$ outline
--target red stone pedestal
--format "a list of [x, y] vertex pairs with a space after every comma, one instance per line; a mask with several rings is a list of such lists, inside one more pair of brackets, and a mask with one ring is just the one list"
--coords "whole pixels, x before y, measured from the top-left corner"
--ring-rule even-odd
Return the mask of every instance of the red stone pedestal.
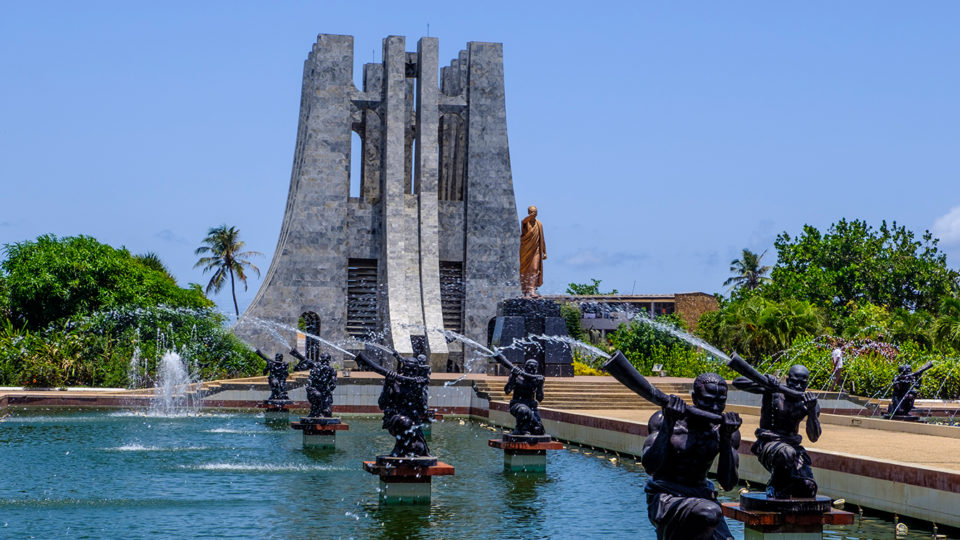
[[289, 400], [266, 400], [256, 404], [256, 408], [264, 410], [264, 418], [269, 423], [283, 423], [284, 427], [289, 417], [289, 410], [293, 408], [294, 401]]
[[854, 520], [854, 514], [832, 508], [825, 513], [791, 513], [744, 510], [740, 503], [723, 503], [722, 510], [725, 517], [745, 523], [744, 540], [768, 540], [786, 538], [799, 540], [818, 539], [822, 538], [823, 525], [845, 525], [852, 524]]
[[563, 450], [563, 444], [557, 441], [531, 442], [508, 441], [500, 439], [490, 439], [487, 444], [492, 447], [504, 450], [504, 469], [516, 472], [546, 472], [546, 450]]
[[336, 418], [316, 418], [302, 417], [299, 422], [293, 422], [289, 425], [294, 429], [303, 431], [303, 448], [335, 448], [335, 443], [336, 431], [349, 430], [349, 425], [342, 423]]
[[406, 504], [429, 503], [431, 498], [431, 479], [435, 476], [454, 475], [454, 466], [441, 462], [427, 466], [405, 465], [396, 466], [388, 464], [380, 464], [376, 461], [363, 461], [363, 469], [369, 473], [378, 475], [380, 479], [380, 502], [387, 504]]

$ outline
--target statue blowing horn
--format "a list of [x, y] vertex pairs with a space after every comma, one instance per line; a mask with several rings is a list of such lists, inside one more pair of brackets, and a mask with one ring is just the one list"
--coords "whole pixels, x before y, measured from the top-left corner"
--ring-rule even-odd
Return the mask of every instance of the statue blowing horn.
[[[665, 406], [668, 401], [668, 395], [659, 390], [637, 371], [634, 367], [619, 350], [602, 366], [603, 370], [609, 373], [622, 384], [643, 398], [661, 407]], [[718, 424], [723, 422], [720, 415], [699, 409], [687, 404], [686, 409], [687, 415]]]
[[[727, 366], [739, 373], [751, 381], [762, 386], [766, 384], [767, 378], [761, 374], [747, 362], [735, 353], [731, 353]], [[791, 388], [779, 383], [777, 390], [779, 392], [797, 399], [801, 399], [804, 393]]]
[[372, 371], [385, 377], [392, 375], [397, 381], [414, 382], [421, 382], [425, 379], [421, 377], [410, 377], [393, 372], [390, 371], [382, 365], [367, 357], [364, 351], [360, 351], [355, 356], [354, 360], [367, 366]]

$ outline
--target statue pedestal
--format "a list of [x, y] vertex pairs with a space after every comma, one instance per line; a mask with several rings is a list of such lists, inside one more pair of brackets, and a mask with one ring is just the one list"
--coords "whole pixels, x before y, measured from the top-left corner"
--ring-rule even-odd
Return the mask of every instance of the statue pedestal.
[[722, 508], [724, 516], [744, 523], [744, 540], [821, 540], [824, 525], [844, 525], [853, 524], [854, 514], [832, 508], [830, 499], [824, 496], [802, 499], [777, 499], [769, 498], [761, 492], [742, 493], [740, 503], [723, 503]]
[[281, 424], [285, 427], [288, 422], [289, 416], [289, 411], [293, 406], [293, 400], [268, 400], [256, 404], [257, 409], [263, 409], [265, 421], [269, 424]]
[[545, 472], [547, 459], [546, 450], [563, 450], [563, 444], [557, 441], [553, 441], [549, 435], [535, 436], [519, 436], [507, 434], [501, 439], [494, 439], [488, 440], [488, 445], [495, 448], [502, 449], [504, 453], [504, 469], [513, 472], [533, 472], [538, 473]]
[[349, 425], [342, 423], [339, 418], [327, 417], [301, 417], [299, 422], [293, 422], [289, 425], [294, 429], [303, 431], [303, 448], [323, 449], [328, 448], [330, 449], [335, 448], [336, 434], [337, 431], [349, 429]]
[[[573, 377], [572, 350], [567, 342], [547, 339], [533, 338], [539, 343], [532, 343], [520, 348], [507, 348], [515, 341], [521, 341], [530, 336], [544, 336], [570, 339], [559, 303], [546, 299], [516, 298], [501, 301], [498, 305], [497, 316], [488, 329], [488, 344], [504, 350], [501, 351], [510, 362], [522, 367], [525, 359], [536, 359], [540, 368], [539, 373], [549, 377]], [[494, 375], [508, 375], [499, 363], [494, 365]]]
[[442, 421], [443, 415], [436, 412], [436, 409], [429, 409], [427, 413], [428, 421], [421, 424], [421, 430], [425, 438], [430, 438], [432, 434], [432, 424], [438, 421]]
[[369, 473], [378, 475], [380, 479], [379, 499], [382, 504], [418, 504], [429, 503], [431, 499], [432, 476], [454, 475], [454, 466], [438, 461], [435, 457], [429, 456], [409, 458], [399, 458], [388, 456], [378, 456], [376, 461], [363, 461], [363, 469]]

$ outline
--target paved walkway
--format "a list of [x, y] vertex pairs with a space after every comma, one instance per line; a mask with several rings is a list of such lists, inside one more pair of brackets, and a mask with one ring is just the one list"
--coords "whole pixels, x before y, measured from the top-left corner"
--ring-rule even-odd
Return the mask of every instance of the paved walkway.
[[[828, 424], [823, 424], [823, 432], [819, 441], [811, 443], [804, 437], [804, 446], [813, 449], [861, 456], [874, 459], [906, 463], [928, 467], [960, 471], [960, 438], [955, 438], [912, 433]], [[658, 409], [652, 407], [648, 409], [632, 410], [610, 409], [597, 409], [570, 411], [581, 414], [627, 420], [646, 424], [652, 414]], [[741, 432], [744, 438], [753, 439], [753, 434], [759, 423], [759, 415], [740, 414], [743, 421]], [[942, 428], [959, 430], [960, 428]]]

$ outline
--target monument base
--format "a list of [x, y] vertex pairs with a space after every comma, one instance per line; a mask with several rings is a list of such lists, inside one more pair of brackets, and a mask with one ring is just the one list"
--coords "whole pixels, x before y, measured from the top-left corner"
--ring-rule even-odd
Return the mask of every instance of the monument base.
[[336, 434], [337, 431], [349, 429], [349, 425], [342, 423], [339, 418], [329, 417], [301, 417], [299, 422], [293, 422], [289, 425], [294, 429], [303, 431], [303, 447], [314, 449], [335, 448]]
[[724, 516], [744, 523], [744, 540], [821, 540], [824, 525], [848, 525], [854, 522], [854, 514], [832, 508], [830, 499], [822, 496], [800, 499], [778, 499], [768, 498], [765, 493], [755, 492], [741, 495], [740, 503], [723, 503], [722, 508]]
[[[563, 444], [557, 441], [552, 441], [550, 435], [538, 436], [512, 436], [508, 434], [502, 439], [492, 439], [487, 442], [490, 447], [502, 449], [504, 453], [504, 470], [515, 472], [531, 472], [538, 473], [545, 472], [547, 459], [546, 450], [563, 450]], [[538, 439], [534, 441], [524, 441], [510, 440], [511, 436], [514, 440], [515, 438]]]
[[[536, 360], [539, 366], [539, 373], [547, 377], [570, 377], [574, 376], [572, 352], [569, 342], [569, 334], [559, 304], [551, 300], [539, 298], [515, 298], [503, 300], [498, 303], [497, 316], [488, 326], [488, 345], [497, 347], [512, 364], [523, 367], [525, 360], [531, 359]], [[525, 340], [534, 335], [531, 343], [521, 348], [510, 348], [515, 341]], [[496, 375], [510, 375], [498, 362], [493, 368]]]
[[432, 476], [454, 475], [454, 467], [445, 463], [439, 462], [436, 458], [429, 456], [410, 458], [399, 458], [388, 456], [378, 456], [376, 461], [363, 461], [363, 469], [372, 474], [377, 474], [380, 480], [379, 499], [382, 504], [424, 504], [430, 502], [432, 490]]

